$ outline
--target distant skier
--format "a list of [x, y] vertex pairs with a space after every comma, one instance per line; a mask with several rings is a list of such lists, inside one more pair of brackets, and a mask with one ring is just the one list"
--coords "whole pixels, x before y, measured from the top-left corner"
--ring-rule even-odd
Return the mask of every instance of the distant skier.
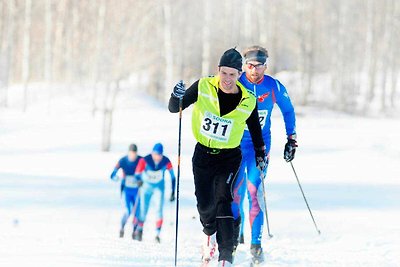
[[157, 217], [156, 226], [156, 241], [160, 243], [160, 233], [163, 222], [163, 213], [165, 181], [164, 177], [166, 171], [169, 171], [171, 179], [171, 183], [172, 191], [169, 199], [172, 203], [175, 199], [175, 176], [172, 164], [168, 157], [163, 155], [163, 144], [157, 143], [154, 147], [152, 153], [141, 159], [136, 170], [136, 176], [144, 182], [140, 192], [140, 211], [137, 230], [135, 234], [137, 240], [142, 241], [143, 228], [150, 204], [150, 200], [154, 196], [153, 202], [156, 206]]
[[138, 191], [143, 181], [137, 179], [135, 176], [135, 171], [139, 161], [142, 157], [137, 154], [137, 147], [135, 144], [131, 144], [128, 150], [128, 154], [119, 160], [110, 176], [111, 180], [118, 181], [119, 179], [117, 173], [119, 169], [122, 169], [123, 176], [121, 182], [121, 194], [123, 194], [125, 199], [125, 211], [123, 215], [121, 220], [120, 237], [122, 238], [124, 235], [124, 228], [128, 219], [133, 212], [133, 229], [132, 238], [134, 238], [134, 234], [137, 226], [137, 220], [139, 212], [139, 200]]
[[[294, 159], [295, 151], [297, 146], [296, 137], [295, 112], [292, 104], [286, 89], [278, 80], [270, 76], [264, 74], [267, 68], [268, 51], [264, 48], [259, 46], [252, 46], [244, 51], [245, 67], [245, 73], [242, 74], [239, 80], [247, 89], [250, 92], [256, 95], [257, 99], [259, 118], [268, 159], [271, 145], [271, 113], [275, 103], [277, 104], [282, 113], [285, 124], [287, 139], [284, 151], [284, 159], [288, 162]], [[234, 217], [240, 221], [240, 211], [243, 215], [243, 207], [242, 203], [247, 187], [249, 202], [249, 218], [251, 229], [251, 243], [250, 250], [255, 262], [261, 262], [264, 260], [263, 251], [261, 245], [262, 231], [264, 220], [264, 214], [261, 208], [263, 206], [262, 189], [260, 171], [256, 166], [254, 147], [249, 131], [245, 130], [241, 145], [243, 158], [238, 178], [235, 185], [235, 198], [233, 206]], [[236, 237], [240, 229], [236, 229]], [[243, 235], [238, 238], [243, 241]]]
[[233, 186], [235, 182], [242, 158], [242, 154], [239, 146], [244, 130], [247, 124], [254, 144], [254, 159], [260, 169], [264, 168], [266, 161], [265, 148], [261, 132], [256, 105], [256, 98], [243, 87], [238, 81], [242, 68], [242, 56], [235, 48], [227, 50], [221, 57], [218, 67], [218, 75], [214, 77], [204, 77], [194, 83], [186, 90], [182, 81], [175, 86], [169, 102], [169, 112], [179, 112], [179, 99], [182, 98], [183, 110], [194, 103], [192, 118], [192, 131], [197, 142], [192, 160], [197, 207], [203, 227], [204, 237], [202, 261], [206, 264], [215, 257], [216, 243], [217, 239], [219, 254], [219, 266], [232, 266], [234, 243], [234, 219], [231, 207], [233, 199]]

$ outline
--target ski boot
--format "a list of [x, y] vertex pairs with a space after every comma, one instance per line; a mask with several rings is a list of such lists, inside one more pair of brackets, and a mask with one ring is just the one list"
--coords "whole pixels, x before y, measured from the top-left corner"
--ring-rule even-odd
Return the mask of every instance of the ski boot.
[[135, 234], [135, 240], [140, 241], [142, 241], [143, 230], [137, 230]]
[[232, 265], [229, 261], [223, 260], [222, 260], [218, 262], [218, 267], [231, 267]]
[[119, 233], [119, 237], [122, 238], [124, 237], [124, 229], [120, 229]]
[[135, 240], [136, 240], [136, 233], [134, 230], [132, 233], [132, 239]]
[[206, 235], [204, 242], [202, 246], [202, 261], [203, 263], [207, 263], [209, 262], [216, 257], [217, 244], [216, 239], [216, 234], [214, 233], [213, 235], [209, 236]]
[[256, 266], [264, 261], [264, 256], [262, 248], [260, 244], [252, 244], [250, 250], [252, 257], [252, 265], [250, 266]]
[[239, 242], [240, 244], [244, 244], [244, 235], [242, 234], [240, 234], [239, 238]]
[[161, 243], [160, 237], [157, 235], [155, 238], [156, 243]]

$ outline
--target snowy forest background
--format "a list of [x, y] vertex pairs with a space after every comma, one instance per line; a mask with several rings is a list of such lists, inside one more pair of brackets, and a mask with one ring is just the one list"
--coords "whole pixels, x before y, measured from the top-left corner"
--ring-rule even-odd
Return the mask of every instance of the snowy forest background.
[[183, 78], [188, 83], [202, 76], [214, 73], [221, 53], [228, 48], [236, 46], [241, 50], [251, 44], [259, 44], [268, 48], [270, 56], [268, 73], [277, 76], [287, 87], [296, 105], [316, 105], [359, 115], [394, 115], [399, 107], [398, 79], [399, 75], [400, 3], [395, 0], [328, 0], [324, 1], [308, 0], [301, 1], [289, 0], [223, 1], [149, 0], [97, 1], [59, 0], [0, 0], [0, 107], [5, 108], [18, 108], [26, 112], [39, 99], [45, 99], [50, 113], [53, 99], [61, 95], [67, 95], [78, 99], [84, 96], [94, 116], [98, 111], [104, 119], [104, 137], [102, 149], [108, 151], [113, 111], [118, 98], [126, 97], [126, 92], [143, 91], [164, 102], [175, 82]]
[[399, 107], [399, 88], [398, 83], [400, 59], [398, 51], [400, 40], [400, 4], [394, 0], [367, 0], [337, 1], [295, 0], [219, 1], [124, 0], [120, 1], [101, 0], [95, 1], [61, 0], [0, 0], [0, 108], [17, 108], [25, 112], [36, 102], [46, 103], [47, 109], [51, 113], [53, 100], [61, 96], [69, 96], [76, 99], [85, 99], [94, 117], [98, 113], [103, 119], [103, 130], [102, 151], [110, 150], [113, 114], [119, 98], [134, 97], [134, 92], [142, 91], [165, 103], [175, 82], [182, 79], [187, 83], [214, 73], [221, 53], [228, 48], [236, 46], [241, 50], [250, 45], [259, 44], [267, 48], [270, 55], [268, 73], [277, 77], [286, 85], [295, 104], [305, 106], [322, 106], [351, 114], [395, 116]]
[[[267, 73], [277, 77], [286, 87], [295, 105], [299, 146], [293, 162], [322, 235], [317, 235], [290, 166], [282, 158], [286, 137], [284, 123], [278, 107], [272, 114], [272, 141], [270, 165], [265, 183], [272, 239], [264, 236], [262, 241], [268, 267], [377, 267], [398, 267], [400, 246], [400, 147], [395, 145], [398, 141], [400, 99], [399, 84], [400, 4], [399, 0], [252, 0], [201, 0], [0, 0], [0, 266], [15, 267], [23, 266], [116, 267], [172, 266], [174, 256], [176, 203], [165, 201], [164, 222], [160, 244], [154, 243], [155, 212], [150, 208], [142, 243], [130, 239], [131, 224], [127, 225], [125, 239], [118, 236], [123, 206], [119, 185], [108, 178], [119, 158], [126, 154], [129, 143], [137, 143], [140, 156], [149, 153], [156, 142], [164, 143], [164, 150], [176, 169], [178, 129], [178, 115], [167, 112], [167, 100], [174, 84], [181, 79], [189, 84], [204, 75], [214, 74], [222, 51], [235, 46], [241, 51], [248, 45], [259, 44], [268, 48], [270, 56]], [[192, 135], [190, 111], [184, 111], [182, 119], [182, 143], [178, 251], [178, 267], [200, 266], [200, 246], [203, 236], [196, 208], [191, 161], [195, 141]], [[250, 229], [247, 217], [245, 221], [245, 245], [239, 246], [235, 267], [248, 266]], [[166, 197], [170, 192], [168, 174], [166, 180]]]

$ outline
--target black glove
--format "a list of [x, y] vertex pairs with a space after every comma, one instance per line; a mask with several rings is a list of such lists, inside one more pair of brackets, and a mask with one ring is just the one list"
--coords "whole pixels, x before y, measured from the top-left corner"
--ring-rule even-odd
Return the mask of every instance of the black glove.
[[172, 95], [177, 98], [178, 98], [178, 99], [183, 97], [185, 93], [185, 85], [183, 81], [181, 79], [175, 86], [173, 90]]
[[286, 162], [290, 162], [294, 159], [295, 155], [296, 148], [298, 147], [296, 139], [295, 140], [296, 136], [294, 135], [290, 135], [286, 144], [285, 143], [284, 154], [284, 160], [285, 158]]
[[257, 148], [255, 148], [255, 152], [256, 164], [257, 169], [261, 171], [260, 172], [264, 173], [267, 167], [268, 162], [267, 161], [267, 156], [265, 150], [265, 146]]
[[175, 200], [175, 192], [172, 192], [169, 200], [170, 202], [174, 202]]

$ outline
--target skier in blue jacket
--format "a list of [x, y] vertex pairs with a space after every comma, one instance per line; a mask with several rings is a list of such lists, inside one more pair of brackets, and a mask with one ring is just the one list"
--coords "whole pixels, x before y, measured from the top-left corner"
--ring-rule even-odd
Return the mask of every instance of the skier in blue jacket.
[[137, 222], [139, 211], [139, 201], [138, 190], [142, 183], [142, 181], [135, 177], [135, 171], [141, 157], [137, 153], [137, 147], [134, 143], [129, 146], [128, 154], [119, 160], [110, 176], [111, 180], [117, 181], [121, 178], [117, 174], [119, 169], [122, 169], [121, 192], [124, 196], [125, 210], [121, 220], [120, 237], [122, 238], [124, 235], [124, 228], [128, 219], [133, 211], [133, 229], [132, 238], [134, 238], [134, 234], [138, 224]]
[[151, 198], [154, 196], [153, 202], [156, 206], [157, 217], [156, 224], [156, 241], [160, 243], [160, 233], [163, 222], [163, 209], [164, 201], [165, 181], [164, 177], [166, 171], [169, 171], [171, 179], [171, 194], [169, 199], [172, 203], [175, 199], [175, 176], [172, 164], [168, 157], [163, 155], [163, 145], [161, 143], [157, 143], [154, 147], [152, 153], [141, 159], [136, 170], [136, 175], [139, 179], [144, 181], [140, 192], [140, 211], [137, 230], [135, 235], [137, 240], [142, 241], [143, 227], [149, 208]]
[[[276, 79], [263, 73], [267, 70], [267, 63], [268, 53], [265, 48], [258, 46], [251, 46], [244, 53], [245, 64], [244, 68], [245, 72], [241, 76], [239, 80], [245, 87], [257, 97], [258, 113], [267, 155], [267, 167], [269, 159], [269, 153], [271, 145], [271, 113], [275, 104], [277, 104], [282, 113], [285, 124], [287, 139], [284, 151], [284, 159], [288, 162], [293, 160], [297, 145], [296, 140], [296, 134], [295, 111], [285, 87]], [[247, 189], [249, 202], [249, 218], [251, 229], [251, 244], [250, 248], [253, 259], [257, 262], [261, 262], [264, 260], [262, 247], [261, 248], [262, 231], [264, 220], [263, 203], [262, 180], [260, 171], [256, 166], [253, 143], [249, 132], [245, 130], [241, 143], [243, 157], [241, 166], [234, 190], [234, 200], [232, 208], [235, 219], [235, 241], [243, 243], [243, 227], [239, 228], [242, 223], [240, 218], [244, 216], [242, 203]]]

